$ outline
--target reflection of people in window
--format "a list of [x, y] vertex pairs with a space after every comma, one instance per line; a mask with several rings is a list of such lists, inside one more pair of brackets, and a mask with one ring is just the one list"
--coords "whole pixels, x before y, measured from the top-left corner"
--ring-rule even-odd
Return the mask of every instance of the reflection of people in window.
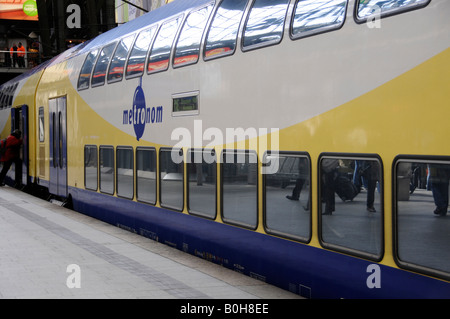
[[450, 170], [447, 165], [439, 164], [434, 164], [429, 166], [429, 170], [431, 187], [436, 208], [433, 213], [440, 216], [446, 216], [449, 202], [449, 186]]
[[[309, 178], [309, 172], [308, 163], [306, 159], [304, 158], [299, 158], [297, 159], [298, 163], [298, 171], [299, 171], [295, 186], [292, 192], [292, 195], [287, 195], [286, 198], [297, 201], [299, 200], [301, 192], [306, 180]], [[309, 201], [304, 208], [307, 210], [309, 209]]]
[[325, 203], [325, 210], [322, 215], [331, 215], [335, 208], [335, 195], [334, 197], [335, 189], [335, 181], [337, 170], [339, 163], [338, 159], [324, 159], [322, 162], [322, 182], [323, 184], [321, 193], [322, 199]]
[[379, 179], [379, 174], [378, 163], [375, 161], [362, 161], [360, 169], [360, 174], [367, 182], [367, 211], [372, 212], [376, 212], [376, 209], [374, 208], [375, 192], [376, 186]]

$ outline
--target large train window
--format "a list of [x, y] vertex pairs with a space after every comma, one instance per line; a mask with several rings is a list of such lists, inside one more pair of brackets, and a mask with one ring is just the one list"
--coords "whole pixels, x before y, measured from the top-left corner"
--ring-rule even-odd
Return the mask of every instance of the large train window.
[[291, 31], [291, 37], [294, 39], [305, 37], [314, 34], [328, 31], [338, 29], [343, 25], [345, 18], [348, 0], [326, 0], [322, 1], [312, 0], [297, 0], [292, 20]]
[[144, 71], [146, 58], [156, 27], [152, 27], [152, 28], [142, 31], [138, 36], [128, 59], [126, 70], [126, 78], [136, 77], [142, 75]]
[[450, 168], [450, 158], [438, 158], [428, 157], [418, 158], [409, 157], [405, 158], [397, 158], [394, 164], [394, 217], [395, 249], [396, 261], [403, 267], [450, 280], [450, 251], [448, 247], [450, 240], [450, 219], [448, 215]]
[[120, 81], [122, 80], [124, 72], [124, 68], [127, 57], [135, 35], [133, 35], [125, 38], [126, 39], [121, 40], [117, 47], [112, 60], [109, 68], [107, 81], [110, 83]]
[[307, 154], [303, 154], [282, 152], [273, 154], [269, 152], [265, 156], [264, 163], [276, 163], [277, 169], [273, 172], [263, 175], [264, 181], [264, 191], [265, 225], [267, 232], [306, 242], [310, 240], [311, 232], [310, 193], [310, 160]]
[[216, 169], [216, 157], [214, 149], [206, 149], [204, 150], [189, 150], [187, 157], [188, 187], [188, 209], [191, 214], [213, 219], [216, 217]]
[[130, 147], [126, 147], [120, 146], [116, 148], [117, 176], [117, 195], [125, 198], [132, 199], [134, 195], [134, 164], [133, 149]]
[[356, 0], [357, 4], [355, 7], [355, 18], [357, 22], [361, 23], [365, 22], [369, 19], [376, 17], [384, 17], [389, 16], [407, 11], [412, 10], [426, 6], [432, 0]]
[[319, 233], [321, 242], [324, 247], [362, 256], [374, 260], [380, 260], [383, 253], [383, 197], [382, 164], [377, 156], [323, 155], [319, 161]]
[[98, 187], [98, 161], [97, 146], [93, 145], [86, 145], [85, 148], [84, 155], [85, 177], [85, 188], [96, 191]]
[[209, 59], [229, 55], [235, 52], [238, 31], [248, 1], [236, 0], [223, 0], [219, 6], [215, 14], [207, 35], [204, 53], [205, 55], [205, 59]]
[[184, 177], [184, 166], [183, 153], [182, 149], [160, 149], [160, 201], [162, 206], [181, 211], [183, 210], [184, 194], [184, 189], [183, 185]]
[[105, 79], [107, 70], [111, 57], [112, 54], [116, 45], [116, 43], [112, 43], [104, 47], [101, 51], [93, 71], [91, 82], [91, 86], [94, 87], [102, 85], [105, 83]]
[[203, 33], [207, 22], [213, 8], [213, 4], [211, 4], [206, 7], [200, 9], [189, 14], [184, 24], [178, 41], [176, 47], [173, 65], [176, 66], [182, 66], [192, 64], [197, 62], [199, 58], [200, 45]]
[[177, 18], [167, 22], [162, 25], [157, 35], [154, 43], [150, 53], [147, 69], [148, 73], [158, 72], [167, 70], [169, 66], [170, 55], [172, 47], [181, 19], [181, 17], [177, 17]]
[[104, 193], [110, 194], [114, 194], [114, 183], [115, 179], [114, 168], [114, 148], [111, 146], [100, 146], [99, 157], [100, 179], [100, 191]]
[[152, 204], [156, 204], [157, 172], [157, 167], [156, 150], [153, 148], [137, 148], [136, 153], [136, 173], [137, 179], [136, 184], [137, 190], [136, 192], [137, 200], [148, 203]]
[[83, 65], [81, 70], [80, 73], [78, 81], [78, 90], [86, 89], [89, 88], [91, 75], [93, 67], [97, 58], [97, 57], [99, 50], [97, 49], [92, 51], [91, 51], [86, 58]]
[[223, 220], [228, 223], [234, 224], [253, 229], [256, 229], [258, 220], [257, 215], [257, 185], [258, 167], [257, 156], [255, 152], [234, 150], [224, 150], [222, 154], [221, 177], [221, 183], [222, 199], [221, 203]]
[[288, 8], [289, 0], [256, 0], [253, 4], [244, 30], [243, 43], [243, 50], [267, 45], [276, 44], [280, 42], [282, 38], [287, 8]]

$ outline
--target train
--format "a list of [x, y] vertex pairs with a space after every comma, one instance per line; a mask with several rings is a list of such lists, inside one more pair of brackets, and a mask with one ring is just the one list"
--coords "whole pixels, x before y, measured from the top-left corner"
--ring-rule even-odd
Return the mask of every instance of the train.
[[70, 49], [0, 86], [0, 138], [6, 138], [15, 128], [22, 131], [21, 163], [14, 165], [7, 177], [7, 183], [87, 215], [311, 299], [450, 298], [450, 218], [447, 214], [450, 159], [450, 147], [446, 143], [450, 114], [450, 1], [444, 0], [177, 0]]

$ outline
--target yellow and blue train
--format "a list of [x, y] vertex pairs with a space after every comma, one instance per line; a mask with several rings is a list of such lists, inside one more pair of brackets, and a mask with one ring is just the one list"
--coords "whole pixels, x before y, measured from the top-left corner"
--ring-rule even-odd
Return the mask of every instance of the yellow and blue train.
[[23, 133], [22, 165], [9, 173], [9, 184], [20, 183], [27, 191], [46, 194], [81, 212], [309, 298], [450, 298], [450, 218], [447, 214], [450, 171], [450, 148], [447, 143], [450, 114], [450, 1], [442, 0], [178, 0], [73, 48], [0, 87], [0, 126], [2, 139], [18, 127]]

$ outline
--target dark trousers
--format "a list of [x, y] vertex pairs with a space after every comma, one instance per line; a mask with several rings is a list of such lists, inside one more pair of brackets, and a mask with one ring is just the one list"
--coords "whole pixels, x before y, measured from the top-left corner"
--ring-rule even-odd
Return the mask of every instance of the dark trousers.
[[434, 199], [435, 203], [438, 208], [447, 209], [449, 202], [448, 192], [449, 190], [449, 181], [447, 180], [448, 181], [438, 182], [432, 182], [431, 186]]
[[16, 173], [16, 179], [17, 177], [18, 169], [20, 164], [20, 160], [8, 160], [10, 161], [3, 162], [3, 167], [0, 173], [0, 184], [3, 184], [7, 173], [9, 170], [12, 164], [15, 163]]

